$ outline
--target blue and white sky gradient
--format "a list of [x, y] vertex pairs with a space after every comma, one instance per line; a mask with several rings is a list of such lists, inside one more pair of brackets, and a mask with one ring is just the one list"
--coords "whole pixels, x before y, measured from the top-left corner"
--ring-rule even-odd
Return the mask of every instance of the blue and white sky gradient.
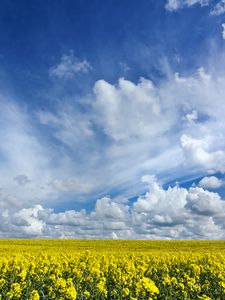
[[136, 239], [225, 239], [225, 28], [225, 0], [123, 0], [99, 0], [53, 1], [3, 0], [0, 4], [0, 230], [0, 237], [26, 237]]

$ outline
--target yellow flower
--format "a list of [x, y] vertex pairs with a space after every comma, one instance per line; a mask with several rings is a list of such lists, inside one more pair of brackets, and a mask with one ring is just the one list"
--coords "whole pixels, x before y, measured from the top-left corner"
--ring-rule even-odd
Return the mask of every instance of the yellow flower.
[[124, 288], [123, 288], [122, 292], [124, 296], [128, 296], [130, 293], [129, 289], [126, 287]]
[[26, 277], [27, 273], [27, 272], [24, 268], [18, 275], [21, 279], [21, 281], [24, 281]]
[[137, 285], [137, 291], [139, 292], [143, 291], [143, 290], [151, 293], [152, 294], [159, 294], [159, 290], [155, 284], [151, 279], [144, 277], [143, 277]]
[[7, 281], [3, 278], [1, 278], [0, 281], [0, 288], [2, 288], [6, 282]]
[[90, 298], [90, 292], [86, 290], [84, 291], [84, 295], [86, 298]]
[[206, 295], [201, 295], [203, 296], [199, 296], [198, 298], [204, 300], [214, 300]]
[[39, 294], [37, 290], [33, 290], [30, 295], [29, 300], [39, 300], [40, 298]]
[[98, 283], [97, 285], [97, 289], [103, 294], [106, 296], [107, 295], [107, 291], [105, 287], [105, 284], [106, 280], [103, 276]]
[[18, 283], [13, 283], [11, 286], [10, 290], [7, 294], [8, 298], [11, 299], [18, 299], [20, 298], [22, 294], [22, 290], [20, 284]]

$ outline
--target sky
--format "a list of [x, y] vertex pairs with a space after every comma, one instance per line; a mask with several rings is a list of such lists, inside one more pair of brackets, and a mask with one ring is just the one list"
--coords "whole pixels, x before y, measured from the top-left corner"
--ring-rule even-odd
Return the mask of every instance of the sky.
[[31, 0], [1, 0], [0, 5], [0, 219], [0, 237], [32, 238], [138, 239], [225, 239], [225, 50], [225, 0], [107, 0], [68, 0], [64, 1], [54, 0], [45, 1]]

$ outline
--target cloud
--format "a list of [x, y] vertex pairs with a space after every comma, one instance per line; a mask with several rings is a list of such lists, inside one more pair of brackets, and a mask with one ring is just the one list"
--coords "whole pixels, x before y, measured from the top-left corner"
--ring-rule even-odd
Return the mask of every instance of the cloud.
[[[14, 205], [10, 201], [14, 199], [17, 206], [23, 207], [36, 201], [36, 197], [43, 199], [47, 194], [50, 198], [50, 190], [45, 184], [50, 180], [52, 171], [54, 168], [52, 158], [54, 155], [54, 151], [48, 144], [41, 140], [36, 127], [32, 121], [32, 116], [28, 114], [25, 108], [21, 107], [12, 100], [2, 96], [0, 96], [0, 116], [1, 120], [0, 133], [1, 138], [0, 153], [0, 164], [2, 172], [0, 176], [0, 185], [1, 189], [0, 200], [6, 206]], [[42, 189], [43, 185], [46, 189]]]
[[[220, 219], [225, 206], [224, 200], [216, 193], [209, 192], [201, 188], [193, 188], [187, 189], [176, 186], [164, 190], [156, 181], [152, 181], [149, 186], [149, 191], [143, 196], [139, 197], [133, 206], [133, 213], [134, 223], [136, 227], [136, 232], [139, 227], [138, 232], [144, 236], [157, 236], [171, 238], [219, 238], [224, 235], [222, 232], [224, 226], [224, 222]], [[203, 231], [204, 225], [210, 228], [210, 232]], [[218, 222], [218, 218], [221, 220]]]
[[[224, 157], [225, 141], [224, 137], [225, 127], [223, 120], [225, 108], [224, 99], [225, 87], [225, 76], [221, 68], [207, 72], [204, 68], [200, 68], [191, 74], [186, 76], [170, 72], [167, 78], [156, 85], [152, 80], [142, 78], [137, 82], [121, 78], [115, 83], [111, 83], [104, 80], [98, 80], [94, 85], [92, 94], [81, 98], [75, 103], [73, 99], [64, 99], [63, 104], [57, 103], [53, 110], [44, 110], [37, 112], [38, 120], [46, 138], [53, 147], [57, 164], [57, 170], [51, 171], [47, 189], [53, 190], [59, 197], [68, 192], [78, 201], [79, 187], [86, 197], [90, 194], [93, 200], [93, 195], [102, 195], [103, 191], [115, 191], [122, 196], [136, 196], [143, 188], [143, 183], [139, 183], [139, 178], [147, 172], [154, 173], [164, 182], [170, 182], [184, 176], [201, 177], [209, 172], [224, 171]], [[49, 151], [46, 156], [51, 158], [53, 154]]]
[[[166, 10], [171, 11], [169, 12], [177, 11], [184, 8], [188, 8], [196, 4], [199, 4], [201, 7], [208, 6], [210, 2], [210, 0], [167, 0], [167, 2], [165, 6]], [[220, 0], [216, 5], [211, 8], [210, 13], [211, 16], [218, 16], [224, 14], [225, 10], [225, 0]], [[224, 40], [225, 38], [225, 31], [224, 24], [222, 24], [223, 29], [222, 36]]]
[[44, 222], [38, 218], [39, 211], [43, 210], [42, 206], [40, 205], [36, 205], [30, 208], [24, 208], [14, 214], [12, 219], [13, 225], [16, 225], [20, 232], [26, 236], [42, 236], [43, 231], [44, 227]]
[[[224, 237], [223, 208], [223, 200], [218, 194], [207, 191], [203, 188], [217, 188], [221, 184], [220, 180], [208, 175], [217, 172], [225, 173], [225, 104], [224, 100], [225, 88], [224, 57], [216, 55], [206, 66], [179, 74], [168, 66], [159, 72], [166, 76], [155, 82], [149, 78], [131, 79], [136, 77], [135, 70], [120, 62], [121, 71], [125, 74], [129, 74], [129, 79], [121, 78], [109, 80], [104, 77], [94, 83], [88, 94], [80, 96], [80, 89], [76, 94], [73, 79], [92, 71], [91, 63], [86, 58], [76, 57], [72, 51], [60, 58], [48, 71], [55, 89], [52, 93], [48, 90], [45, 96], [50, 101], [44, 104], [45, 111], [32, 104], [29, 108], [24, 106], [19, 99], [9, 99], [5, 96], [0, 95], [0, 168], [0, 207], [1, 221], [0, 228], [2, 236], [13, 235], [19, 236], [137, 238], [199, 238]], [[177, 186], [165, 190], [154, 177], [145, 177], [141, 183], [138, 179], [145, 173], [156, 174], [162, 184], [179, 180], [188, 180], [205, 177], [200, 182], [198, 187], [187, 189]], [[196, 0], [168, 0], [166, 8], [169, 12], [195, 6], [207, 6], [210, 1]], [[56, 212], [70, 202], [68, 207], [93, 207], [96, 199], [95, 207], [92, 211], [76, 210]], [[224, 8], [224, 1], [219, 1], [211, 11], [211, 15], [220, 15]], [[59, 80], [69, 80], [59, 91]], [[130, 203], [128, 199], [141, 194], [136, 201]], [[143, 195], [148, 183], [149, 191]], [[198, 58], [199, 66], [203, 58]], [[170, 57], [179, 55], [173, 52]], [[109, 193], [116, 196], [111, 199]]]
[[[87, 202], [111, 193], [124, 198], [134, 197], [142, 193], [145, 188], [145, 183], [138, 180], [144, 173], [155, 173], [162, 183], [174, 182], [182, 178], [198, 178], [212, 172], [224, 172], [225, 131], [224, 118], [225, 105], [224, 101], [225, 85], [225, 77], [223, 72], [218, 69], [214, 72], [200, 68], [191, 74], [185, 76], [170, 71], [168, 77], [157, 84], [150, 80], [141, 78], [137, 83], [121, 78], [115, 84], [100, 79], [94, 84], [93, 91], [90, 95], [81, 97], [75, 102], [73, 98], [57, 102], [53, 108], [28, 113], [27, 108], [16, 105], [14, 101], [1, 97], [0, 124], [1, 143], [0, 148], [0, 162], [2, 172], [0, 176], [0, 206], [5, 209], [10, 207], [13, 200], [19, 208], [28, 208], [35, 203], [51, 207], [62, 206], [66, 198], [71, 206]], [[163, 217], [159, 213], [154, 222], [162, 222]], [[164, 218], [169, 222], [171, 215]]]
[[198, 112], [195, 110], [192, 111], [192, 112], [185, 115], [184, 120], [186, 120], [188, 123], [193, 124], [197, 119], [198, 121]]
[[128, 211], [128, 206], [126, 206], [123, 204], [119, 204], [111, 201], [111, 199], [107, 197], [103, 197], [103, 198], [97, 200], [95, 207], [95, 211], [94, 213], [96, 218], [105, 218], [112, 219], [123, 220], [126, 218]]
[[218, 16], [224, 13], [225, 11], [225, 0], [223, 0], [219, 1], [212, 9], [211, 8], [210, 15], [214, 16]]
[[9, 195], [5, 195], [1, 197], [0, 202], [0, 208], [1, 208], [18, 207], [16, 208], [20, 207], [21, 209], [21, 205], [20, 201], [21, 202], [19, 198], [13, 195], [7, 194]]
[[139, 197], [137, 202], [135, 203], [134, 207], [136, 211], [141, 212], [150, 212], [155, 210], [160, 211], [162, 210], [162, 207], [166, 208], [169, 210], [173, 209], [174, 203], [174, 201], [175, 203], [179, 197], [181, 199], [180, 200], [177, 204], [176, 210], [177, 208], [178, 210], [179, 206], [183, 207], [185, 203], [182, 203], [182, 198], [184, 202], [185, 201], [187, 192], [185, 189], [175, 188], [170, 188], [166, 191], [164, 191], [156, 182], [151, 185], [151, 189], [150, 193], [145, 194], [143, 197]]
[[96, 120], [107, 135], [116, 141], [151, 136], [153, 137], [162, 134], [171, 128], [173, 120], [169, 110], [167, 110], [163, 107], [163, 103], [160, 98], [157, 90], [153, 83], [149, 80], [141, 78], [138, 84], [135, 84], [130, 81], [120, 78], [118, 84], [119, 85], [112, 85], [103, 80], [100, 80], [95, 83], [94, 92], [96, 99], [94, 105], [94, 109], [96, 116]]
[[60, 179], [55, 179], [50, 183], [54, 189], [55, 189], [62, 192], [69, 193], [82, 193], [84, 194], [89, 193], [93, 190], [93, 186], [90, 183], [82, 182], [82, 180], [78, 178], [68, 178], [64, 180]]
[[0, 227], [0, 236], [35, 237], [80, 238], [112, 239], [222, 239], [225, 237], [224, 233], [225, 201], [216, 193], [210, 192], [202, 188], [196, 187], [187, 189], [177, 186], [169, 188], [165, 190], [157, 181], [155, 177], [148, 177], [142, 179], [149, 184], [149, 191], [133, 202], [125, 201], [119, 202], [109, 197], [104, 197], [97, 199], [94, 209], [88, 212], [83, 209], [79, 211], [72, 210], [55, 213], [53, 209], [47, 208], [37, 204], [25, 209], [1, 209], [0, 212], [2, 221]]
[[121, 69], [122, 73], [126, 74], [127, 72], [131, 70], [131, 69], [126, 63], [122, 62], [120, 62], [119, 65]]
[[224, 173], [225, 171], [225, 152], [221, 150], [216, 151], [214, 152], [210, 152], [206, 150], [209, 148], [210, 143], [208, 140], [200, 139], [195, 139], [190, 136], [186, 135], [182, 135], [181, 138], [181, 145], [185, 155], [187, 163], [193, 163], [202, 166], [209, 172], [215, 172], [220, 171], [218, 172]]
[[208, 176], [210, 177], [205, 177], [201, 179], [198, 185], [201, 187], [206, 188], [216, 189], [221, 187], [224, 183], [222, 180], [217, 178], [218, 177], [212, 176]]
[[[79, 201], [81, 196], [92, 191], [94, 182], [90, 182], [89, 178], [80, 175], [76, 169], [73, 160], [61, 146], [56, 147], [49, 137], [46, 139], [45, 132], [40, 130], [39, 123], [37, 127], [37, 120], [35, 115], [28, 113], [26, 108], [18, 105], [11, 99], [0, 96], [0, 134], [1, 138], [0, 153], [0, 165], [2, 171], [0, 175], [0, 208], [8, 208], [12, 207], [19, 208], [26, 208], [35, 203], [43, 204], [47, 202], [49, 203], [59, 199], [63, 198], [63, 195], [71, 194], [76, 199], [73, 201]], [[61, 131], [63, 141], [67, 142], [66, 133], [67, 127]], [[75, 146], [75, 142], [71, 140], [70, 142]], [[82, 141], [79, 137], [77, 141]]]
[[175, 11], [186, 7], [190, 7], [196, 4], [198, 4], [202, 6], [207, 6], [209, 4], [209, 0], [168, 0], [166, 4], [165, 8], [170, 11]]
[[220, 213], [225, 207], [225, 203], [217, 193], [209, 192], [204, 190], [204, 189], [196, 187], [197, 188], [190, 188], [189, 192], [187, 196], [187, 202], [185, 206], [185, 208], [192, 210], [190, 211], [199, 215], [203, 215], [212, 216]]
[[94, 134], [92, 128], [92, 124], [89, 116], [79, 112], [74, 107], [68, 106], [68, 108], [65, 103], [64, 108], [59, 108], [59, 111], [55, 114], [51, 112], [47, 111], [39, 111], [37, 114], [41, 124], [50, 127], [55, 138], [57, 139], [66, 145], [72, 148], [76, 146], [77, 144], [81, 145], [82, 141], [84, 141], [92, 138]]
[[66, 54], [62, 55], [60, 63], [54, 66], [52, 66], [49, 70], [49, 74], [51, 77], [55, 77], [61, 79], [71, 79], [78, 73], [88, 73], [92, 68], [90, 64], [86, 59], [82, 60], [80, 60], [74, 56], [74, 54], [72, 50], [69, 54]]

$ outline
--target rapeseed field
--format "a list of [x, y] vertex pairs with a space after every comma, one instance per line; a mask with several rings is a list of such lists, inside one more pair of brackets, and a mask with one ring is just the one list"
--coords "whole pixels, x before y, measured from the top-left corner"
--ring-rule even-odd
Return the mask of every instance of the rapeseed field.
[[221, 241], [216, 242], [210, 241], [115, 241], [43, 240], [0, 240], [0, 299], [26, 299], [33, 300], [44, 299], [48, 300], [53, 299], [63, 300], [108, 299], [147, 300], [158, 299], [162, 300], [201, 299], [225, 299], [225, 242]]

